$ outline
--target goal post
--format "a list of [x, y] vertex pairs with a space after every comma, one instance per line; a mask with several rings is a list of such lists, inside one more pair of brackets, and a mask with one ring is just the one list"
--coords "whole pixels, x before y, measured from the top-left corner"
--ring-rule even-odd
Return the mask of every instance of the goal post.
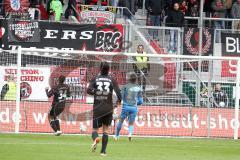
[[19, 133], [20, 115], [20, 93], [21, 89], [20, 88], [21, 81], [20, 77], [21, 79], [21, 75], [20, 72], [21, 74], [22, 54], [21, 46], [18, 47], [17, 58], [17, 75], [16, 79], [17, 77], [16, 82], [16, 115], [15, 119], [16, 117], [15, 122], [15, 133]]
[[239, 135], [239, 108], [240, 92], [240, 59], [238, 59], [237, 64], [237, 69], [236, 84], [236, 95], [235, 110], [235, 124], [236, 122], [235, 126], [234, 133], [234, 138], [235, 140], [238, 139]]
[[[149, 58], [150, 69], [147, 74], [138, 72], [138, 83], [144, 90], [144, 105], [139, 106], [139, 110], [136, 120], [134, 134], [140, 136], [176, 136], [199, 137], [224, 137], [238, 139], [239, 123], [240, 63], [239, 58], [233, 57], [207, 56], [163, 55], [165, 54], [144, 54], [140, 56]], [[130, 72], [136, 72], [133, 66], [138, 63], [134, 59], [140, 55], [136, 53], [128, 53], [85, 51], [72, 51], [54, 50], [23, 48], [19, 47], [17, 51], [11, 51], [11, 56], [6, 56], [6, 61], [11, 64], [0, 63], [0, 71], [2, 75], [6, 77], [9, 73], [6, 71], [16, 71], [15, 75], [17, 82], [16, 102], [2, 99], [0, 107], [0, 132], [16, 132], [52, 133], [51, 129], [48, 123], [47, 114], [51, 104], [51, 99], [48, 99], [44, 93], [45, 87], [52, 87], [56, 82], [58, 76], [62, 74], [66, 76], [66, 83], [70, 86], [72, 95], [64, 112], [60, 117], [63, 132], [77, 134], [89, 134], [91, 130], [92, 120], [91, 112], [93, 99], [85, 93], [89, 81], [94, 75], [98, 74], [100, 62], [105, 61], [109, 61], [111, 68], [110, 73], [118, 82], [121, 88], [126, 82], [126, 74]], [[214, 90], [219, 83], [223, 91], [227, 96], [226, 100], [217, 99]], [[127, 124], [125, 121], [122, 134], [127, 134]], [[200, 81], [201, 93], [197, 93], [197, 81]], [[200, 102], [196, 104], [196, 94], [201, 94]], [[13, 111], [7, 112], [14, 109], [16, 120], [13, 120]], [[2, 81], [1, 87], [8, 82]], [[201, 66], [201, 72], [198, 72], [198, 66]], [[201, 65], [197, 64], [201, 61]]]

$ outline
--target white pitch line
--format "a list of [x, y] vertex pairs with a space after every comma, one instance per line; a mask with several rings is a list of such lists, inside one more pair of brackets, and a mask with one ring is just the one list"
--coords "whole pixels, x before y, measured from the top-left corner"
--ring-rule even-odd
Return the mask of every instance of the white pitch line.
[[57, 143], [45, 142], [47, 143], [43, 142], [38, 143], [34, 142], [32, 143], [26, 142], [28, 143], [24, 142], [2, 142], [4, 143], [0, 142], [0, 145], [5, 145], [3, 144], [10, 145], [63, 145], [78, 146], [91, 146], [91, 143], [87, 144], [79, 143], [80, 144], [74, 143]]
[[[76, 143], [64, 143], [48, 142], [39, 142], [41, 143], [35, 142], [31, 142], [29, 143], [30, 142], [25, 143], [27, 142], [0, 142], [0, 145], [58, 145], [75, 146], [89, 146], [87, 147], [91, 146], [91, 140], [90, 143], [80, 143], [82, 142]], [[160, 143], [162, 144], [141, 144], [142, 147], [162, 147], [166, 145], [165, 143]], [[115, 142], [113, 143], [109, 143], [110, 146], [115, 146], [113, 145], [120, 146], [125, 146], [129, 143], [128, 142], [124, 143], [119, 143]], [[190, 147], [194, 148], [203, 148], [206, 146], [202, 145], [194, 145]], [[226, 147], [225, 143], [224, 145], [219, 145], [213, 147], [215, 148], [226, 148]], [[173, 147], [177, 147], [182, 146], [182, 144], [176, 145], [177, 144], [173, 145], [168, 145], [169, 148]], [[240, 142], [239, 144], [234, 144], [234, 146], [240, 146]], [[135, 145], [140, 145], [138, 144], [137, 144]]]

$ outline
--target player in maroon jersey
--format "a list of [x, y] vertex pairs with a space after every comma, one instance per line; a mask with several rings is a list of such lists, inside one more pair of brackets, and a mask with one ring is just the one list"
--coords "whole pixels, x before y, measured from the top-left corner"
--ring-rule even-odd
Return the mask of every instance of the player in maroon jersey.
[[46, 88], [45, 90], [48, 97], [54, 96], [50, 111], [48, 115], [50, 125], [54, 131], [56, 136], [57, 136], [61, 135], [60, 124], [58, 117], [64, 110], [66, 101], [67, 96], [68, 97], [70, 97], [70, 89], [68, 85], [64, 84], [65, 78], [66, 77], [61, 75], [58, 79], [58, 83], [56, 86], [49, 90], [49, 88]]

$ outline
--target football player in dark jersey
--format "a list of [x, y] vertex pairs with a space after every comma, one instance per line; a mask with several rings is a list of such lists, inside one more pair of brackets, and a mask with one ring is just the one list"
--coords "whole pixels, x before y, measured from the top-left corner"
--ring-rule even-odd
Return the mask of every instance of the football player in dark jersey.
[[98, 143], [99, 142], [98, 131], [100, 127], [103, 127], [102, 146], [101, 151], [101, 155], [104, 156], [106, 155], [106, 149], [108, 141], [109, 127], [110, 126], [112, 121], [113, 107], [113, 99], [112, 101], [113, 90], [115, 91], [119, 104], [121, 101], [121, 93], [119, 87], [117, 83], [109, 74], [109, 64], [106, 62], [102, 62], [100, 66], [100, 74], [93, 78], [90, 82], [87, 91], [87, 93], [94, 96], [93, 115], [93, 127], [92, 136], [93, 142], [92, 147], [92, 151], [95, 151]]
[[60, 124], [58, 117], [64, 110], [66, 101], [67, 96], [68, 97], [70, 97], [70, 89], [68, 85], [64, 84], [65, 78], [65, 76], [60, 76], [58, 79], [58, 83], [56, 86], [49, 90], [49, 88], [46, 88], [45, 90], [48, 97], [54, 96], [53, 99], [50, 111], [48, 115], [48, 117], [50, 125], [51, 126], [55, 133], [53, 133], [57, 136], [61, 135]]

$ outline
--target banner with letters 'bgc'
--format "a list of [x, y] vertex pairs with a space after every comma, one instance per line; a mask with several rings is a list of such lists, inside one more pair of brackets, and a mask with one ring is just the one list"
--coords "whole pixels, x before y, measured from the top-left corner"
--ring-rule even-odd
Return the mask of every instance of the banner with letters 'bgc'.
[[70, 24], [66, 23], [44, 22], [39, 22], [33, 21], [29, 22], [23, 21], [16, 21], [12, 20], [10, 21], [4, 20], [0, 20], [0, 26], [1, 30], [0, 35], [0, 39], [3, 45], [1, 46], [5, 49], [14, 49], [20, 45], [24, 48], [44, 48], [48, 49], [69, 50], [69, 51], [74, 50], [100, 51], [115, 52], [121, 52], [122, 48], [124, 33], [123, 26], [118, 24], [105, 25], [95, 24]]

